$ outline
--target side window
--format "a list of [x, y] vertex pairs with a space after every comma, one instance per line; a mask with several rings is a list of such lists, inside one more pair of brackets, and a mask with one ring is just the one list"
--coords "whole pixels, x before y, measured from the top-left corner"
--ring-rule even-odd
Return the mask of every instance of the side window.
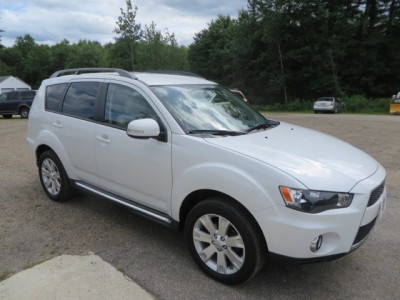
[[11, 92], [7, 94], [9, 95], [8, 96], [7, 99], [10, 100], [18, 100], [19, 98], [18, 92]]
[[26, 99], [33, 99], [35, 96], [36, 92], [34, 91], [24, 91], [22, 92], [21, 93], [21, 98], [25, 100]]
[[63, 103], [62, 112], [66, 114], [74, 116], [79, 118], [92, 119], [94, 118], [95, 111], [95, 107], [97, 96], [99, 90], [100, 84], [99, 82], [76, 82], [71, 84], [67, 92]]
[[0, 97], [0, 101], [3, 101], [7, 99], [7, 94], [5, 93], [3, 94], [1, 94]]
[[45, 109], [51, 111], [57, 111], [57, 108], [62, 95], [67, 85], [67, 83], [62, 83], [64, 84], [59, 84], [47, 86], [46, 90]]
[[129, 122], [133, 120], [147, 118], [158, 119], [157, 115], [142, 95], [135, 90], [125, 86], [110, 83], [108, 87], [105, 108], [104, 118], [105, 122], [126, 129]]

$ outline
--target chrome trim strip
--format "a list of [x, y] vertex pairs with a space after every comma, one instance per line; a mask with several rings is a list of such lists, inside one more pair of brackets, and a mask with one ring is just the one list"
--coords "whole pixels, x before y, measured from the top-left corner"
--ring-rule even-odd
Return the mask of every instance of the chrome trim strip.
[[102, 192], [83, 183], [79, 182], [75, 182], [75, 186], [76, 185], [84, 189], [89, 191], [113, 201], [137, 211], [159, 220], [166, 223], [171, 224], [172, 222], [171, 220], [165, 217], [159, 215], [153, 212], [146, 210], [131, 203], [126, 202], [110, 195], [106, 193]]

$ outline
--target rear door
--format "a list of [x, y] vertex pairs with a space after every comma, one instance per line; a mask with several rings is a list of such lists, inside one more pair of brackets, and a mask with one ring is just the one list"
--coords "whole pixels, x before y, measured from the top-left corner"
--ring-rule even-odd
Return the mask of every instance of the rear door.
[[107, 191], [165, 213], [169, 213], [169, 203], [171, 195], [172, 180], [171, 167], [171, 140], [170, 134], [167, 142], [154, 139], [138, 139], [128, 136], [126, 132], [127, 124], [134, 119], [152, 118], [158, 121], [164, 131], [166, 130], [165, 122], [150, 99], [143, 90], [133, 85], [119, 82], [110, 82], [105, 93], [102, 112], [102, 122], [96, 125], [95, 132], [95, 143], [97, 167], [100, 186]]
[[102, 82], [90, 80], [82, 80], [80, 81], [72, 82], [68, 87], [61, 105], [60, 113], [54, 115], [53, 126], [56, 134], [64, 148], [70, 163], [74, 169], [76, 179], [84, 181], [90, 184], [97, 185], [98, 182], [97, 177], [94, 143], [95, 118]]

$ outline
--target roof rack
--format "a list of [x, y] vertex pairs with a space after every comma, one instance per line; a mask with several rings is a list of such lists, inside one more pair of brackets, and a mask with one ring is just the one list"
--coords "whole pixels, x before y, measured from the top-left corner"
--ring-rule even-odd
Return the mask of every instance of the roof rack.
[[119, 74], [120, 76], [134, 79], [138, 79], [137, 77], [125, 70], [117, 68], [78, 68], [74, 69], [69, 69], [61, 70], [57, 71], [50, 76], [50, 78], [58, 77], [66, 75], [77, 75], [85, 73], [92, 73], [111, 72], [115, 72]]
[[163, 74], [174, 75], [189, 76], [194, 77], [203, 78], [203, 77], [197, 74], [191, 72], [183, 71], [179, 71], [161, 70], [147, 70], [143, 72], [152, 73], [156, 73]]

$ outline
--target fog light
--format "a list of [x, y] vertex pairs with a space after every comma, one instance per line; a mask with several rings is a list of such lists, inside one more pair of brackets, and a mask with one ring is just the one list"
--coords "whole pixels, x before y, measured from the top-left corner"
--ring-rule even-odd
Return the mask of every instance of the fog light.
[[321, 247], [323, 239], [322, 235], [320, 235], [314, 239], [310, 245], [310, 249], [313, 253], [314, 252], [318, 251]]

